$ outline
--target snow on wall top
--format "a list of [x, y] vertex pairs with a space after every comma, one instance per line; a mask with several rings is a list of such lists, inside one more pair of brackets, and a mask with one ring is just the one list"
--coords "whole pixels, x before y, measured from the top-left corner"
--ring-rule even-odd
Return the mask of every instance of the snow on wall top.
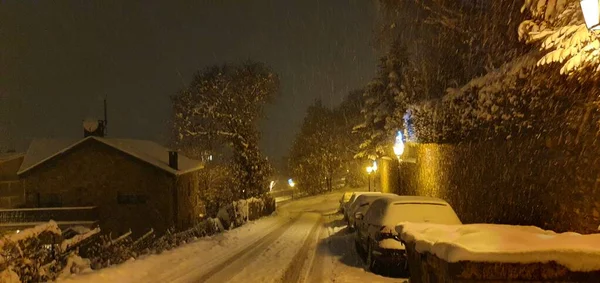
[[584, 272], [600, 270], [600, 234], [583, 235], [576, 233], [557, 233], [532, 226], [520, 226], [485, 224], [455, 225], [447, 225], [424, 223], [412, 223], [404, 222], [397, 225], [396, 229], [403, 241], [416, 244], [416, 251], [421, 252], [428, 252], [447, 262], [469, 261], [478, 262], [513, 263], [545, 263], [553, 261], [564, 266], [572, 271], [580, 271]]
[[68, 151], [77, 145], [93, 139], [123, 152], [131, 156], [148, 163], [173, 174], [183, 174], [204, 168], [202, 162], [188, 158], [186, 156], [179, 154], [178, 161], [178, 170], [173, 169], [169, 165], [168, 149], [152, 141], [127, 139], [102, 138], [91, 136], [86, 138], [77, 140], [61, 139], [39, 139], [33, 140], [28, 149], [23, 162], [17, 174], [21, 174], [55, 157]]

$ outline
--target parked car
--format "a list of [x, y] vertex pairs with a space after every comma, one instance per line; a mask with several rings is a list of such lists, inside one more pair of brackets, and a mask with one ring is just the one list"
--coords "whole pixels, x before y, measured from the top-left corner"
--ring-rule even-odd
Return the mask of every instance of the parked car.
[[447, 202], [436, 198], [413, 196], [396, 196], [380, 198], [373, 201], [366, 212], [356, 212], [356, 248], [359, 253], [366, 253], [366, 266], [370, 271], [383, 266], [392, 266], [401, 267], [404, 272], [408, 270], [405, 248], [398, 237], [395, 227], [399, 222], [423, 222], [454, 225], [462, 224], [455, 212]]
[[350, 199], [353, 193], [354, 192], [345, 192], [342, 196], [339, 202], [340, 203], [339, 206], [338, 210], [340, 213], [344, 213], [344, 209], [345, 205]]
[[357, 197], [348, 208], [346, 213], [347, 217], [346, 217], [348, 225], [348, 229], [353, 232], [356, 220], [355, 215], [357, 212], [361, 212], [363, 214], [366, 212], [372, 202], [377, 199], [383, 197], [394, 197], [398, 196], [397, 194], [385, 193], [369, 193], [365, 194], [362, 194]]
[[355, 192], [353, 193], [352, 193], [351, 197], [344, 207], [344, 220], [347, 220], [353, 214], [348, 214], [349, 209], [350, 207], [355, 201], [359, 196], [364, 195], [381, 195], [381, 192]]

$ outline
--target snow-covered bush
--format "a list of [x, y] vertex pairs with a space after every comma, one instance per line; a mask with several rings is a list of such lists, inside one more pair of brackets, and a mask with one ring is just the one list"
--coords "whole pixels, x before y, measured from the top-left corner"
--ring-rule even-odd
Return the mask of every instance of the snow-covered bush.
[[31, 282], [37, 282], [47, 280], [51, 275], [45, 274], [42, 268], [43, 265], [50, 262], [56, 258], [56, 248], [53, 244], [61, 238], [61, 232], [56, 223], [52, 221], [51, 222], [28, 229], [12, 234], [5, 235], [0, 241], [0, 269], [4, 270], [9, 269], [15, 272], [22, 281]]
[[271, 214], [275, 209], [275, 202], [273, 198], [266, 196], [262, 198], [252, 198], [231, 203], [222, 211], [221, 218], [206, 218], [189, 229], [182, 231], [169, 230], [158, 238], [152, 229], [135, 240], [131, 238], [131, 231], [114, 238], [109, 235], [98, 236], [101, 229], [84, 230], [78, 231], [72, 238], [63, 239], [63, 234], [54, 221], [16, 233], [8, 234], [0, 238], [0, 282], [43, 282], [81, 272], [89, 268], [98, 269], [121, 263], [145, 254], [160, 253], [192, 241], [198, 238], [212, 235], [224, 231], [222, 221], [226, 222], [228, 228], [238, 227], [249, 221]]
[[580, 85], [576, 81], [560, 78], [552, 67], [536, 68], [538, 54], [533, 52], [519, 58], [483, 76], [472, 80], [460, 88], [448, 89], [446, 94], [441, 100], [420, 102], [409, 106], [409, 117], [417, 142], [456, 142], [468, 140], [510, 139], [516, 136], [535, 135], [562, 135], [573, 141], [577, 140], [588, 132], [588, 128], [596, 118], [590, 116], [586, 123], [582, 123], [582, 117], [594, 113], [589, 111], [590, 104], [588, 100], [589, 85]]
[[91, 265], [93, 269], [98, 269], [121, 263], [135, 256], [135, 255], [131, 249], [132, 246], [131, 231], [130, 231], [114, 239], [112, 239], [110, 235], [104, 235], [97, 241], [87, 250], [86, 255], [91, 259]]
[[222, 207], [219, 211], [217, 217], [225, 228], [229, 229], [240, 226], [249, 221], [254, 220], [264, 216], [272, 214], [275, 210], [275, 200], [270, 196], [266, 195], [262, 198], [252, 198], [245, 200], [236, 201], [229, 205]]
[[598, 66], [600, 62], [600, 43], [597, 34], [588, 30], [584, 22], [583, 14], [580, 5], [580, 0], [526, 0], [522, 9], [529, 12], [530, 18], [522, 22], [519, 28], [519, 37], [524, 41], [538, 45], [541, 50], [546, 52], [543, 57], [539, 60], [538, 65], [544, 65], [554, 63], [558, 63], [562, 65], [559, 73], [568, 75], [577, 74], [582, 75], [584, 70], [599, 72]]
[[10, 234], [5, 235], [0, 241], [0, 262], [1, 282], [11, 282], [15, 273], [22, 282], [41, 282], [55, 279], [58, 276], [64, 276], [73, 272], [77, 273], [89, 267], [89, 261], [81, 258], [78, 254], [78, 248], [83, 244], [92, 240], [101, 231], [98, 228], [79, 234], [67, 239], [63, 239], [63, 234], [54, 221], [50, 222]]

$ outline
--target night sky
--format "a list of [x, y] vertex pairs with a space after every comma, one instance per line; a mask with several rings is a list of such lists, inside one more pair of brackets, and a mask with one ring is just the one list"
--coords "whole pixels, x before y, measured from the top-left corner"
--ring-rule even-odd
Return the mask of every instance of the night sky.
[[368, 0], [343, 1], [339, 0], [215, 1], [109, 1], [1, 0], [0, 5], [0, 148], [12, 147], [24, 151], [30, 140], [37, 137], [82, 137], [81, 121], [86, 118], [101, 118], [103, 97], [108, 96], [109, 136], [148, 139], [164, 143], [168, 140], [169, 96], [189, 82], [194, 72], [210, 65], [251, 59], [265, 62], [279, 74], [282, 82], [281, 96], [265, 111], [268, 117], [262, 124], [263, 134], [261, 146], [265, 154], [276, 160], [286, 155], [305, 114], [306, 107], [320, 97], [326, 105], [337, 105], [349, 91], [362, 86], [375, 74], [376, 56], [372, 45], [375, 10], [373, 2]]

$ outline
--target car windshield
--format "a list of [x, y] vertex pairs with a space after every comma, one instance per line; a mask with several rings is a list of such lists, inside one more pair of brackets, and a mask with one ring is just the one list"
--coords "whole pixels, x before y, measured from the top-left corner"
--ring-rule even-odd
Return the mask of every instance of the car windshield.
[[353, 199], [351, 198], [355, 195], [352, 193], [345, 193], [343, 196], [343, 202], [349, 202]]

